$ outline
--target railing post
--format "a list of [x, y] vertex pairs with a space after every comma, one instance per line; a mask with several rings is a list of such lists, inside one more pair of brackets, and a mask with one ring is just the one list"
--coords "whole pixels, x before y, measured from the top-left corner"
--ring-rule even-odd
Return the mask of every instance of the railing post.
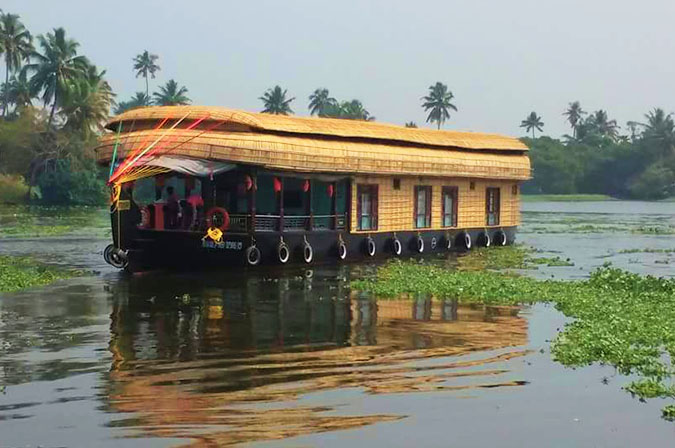
[[331, 183], [333, 193], [331, 199], [331, 214], [333, 215], [332, 224], [332, 228], [333, 230], [337, 230], [338, 226], [338, 220], [336, 204], [337, 189], [337, 185], [336, 181]]
[[280, 186], [281, 186], [279, 194], [279, 227], [278, 231], [283, 232], [284, 230], [284, 203], [283, 199], [284, 193], [284, 179], [279, 177], [280, 181]]
[[306, 230], [311, 231], [313, 228], [314, 223], [313, 212], [312, 196], [313, 182], [310, 180], [308, 180], [309, 184], [309, 187], [307, 192], [308, 196], [308, 209], [309, 213], [308, 214], [309, 216], [307, 224]]

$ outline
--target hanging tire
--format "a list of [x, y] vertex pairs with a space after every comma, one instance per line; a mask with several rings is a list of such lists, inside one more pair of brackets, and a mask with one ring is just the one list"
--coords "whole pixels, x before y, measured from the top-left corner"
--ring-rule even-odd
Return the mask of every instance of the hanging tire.
[[121, 249], [115, 248], [110, 252], [109, 257], [110, 261], [109, 263], [114, 267], [120, 269], [125, 269], [128, 265], [128, 260], [126, 251], [122, 251]]
[[374, 240], [372, 237], [368, 237], [366, 241], [366, 251], [369, 257], [374, 257], [376, 253], [376, 245]]
[[290, 251], [288, 246], [284, 241], [280, 242], [277, 248], [278, 257], [279, 261], [283, 264], [287, 263], [290, 257]]
[[402, 245], [399, 239], [398, 238], [394, 238], [393, 243], [393, 251], [395, 255], [400, 256], [402, 252]]
[[308, 264], [312, 262], [313, 258], [313, 250], [311, 246], [308, 242], [305, 242], [303, 246], [303, 257], [304, 261]]
[[258, 265], [261, 261], [261, 251], [255, 246], [249, 246], [245, 252], [246, 261], [248, 265], [253, 266]]
[[503, 230], [499, 230], [494, 234], [493, 238], [494, 244], [497, 246], [506, 246], [507, 244], [507, 238], [506, 234]]
[[341, 260], [345, 260], [347, 256], [347, 248], [346, 244], [342, 241], [339, 241], [337, 246], [338, 258]]
[[491, 243], [490, 237], [488, 233], [487, 232], [484, 232], [480, 233], [477, 239], [477, 244], [481, 247], [489, 247]]
[[472, 240], [470, 234], [467, 232], [461, 232], [457, 237], [457, 241], [456, 239], [457, 244], [465, 250], [470, 250], [472, 246]]
[[103, 255], [105, 262], [112, 265], [110, 257], [111, 253], [115, 248], [116, 247], [112, 244], [109, 244], [104, 250]]
[[431, 250], [435, 250], [437, 246], [437, 239], [436, 237], [432, 237], [430, 244], [430, 246]]
[[420, 236], [417, 237], [416, 245], [416, 249], [419, 253], [423, 253], [425, 248], [424, 241], [422, 237]]

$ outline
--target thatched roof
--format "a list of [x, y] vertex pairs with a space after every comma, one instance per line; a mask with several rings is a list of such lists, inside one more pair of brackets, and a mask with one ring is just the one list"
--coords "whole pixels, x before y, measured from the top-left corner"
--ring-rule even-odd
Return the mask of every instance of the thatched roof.
[[218, 107], [192, 106], [160, 106], [134, 109], [115, 117], [108, 123], [107, 128], [111, 130], [117, 129], [117, 124], [121, 121], [126, 123], [123, 128], [129, 129], [130, 122], [157, 121], [167, 118], [172, 119], [179, 119], [188, 114], [188, 120], [207, 117], [205, 122], [221, 122], [225, 124], [242, 126], [252, 131], [322, 137], [326, 138], [372, 140], [385, 144], [395, 142], [413, 144], [428, 147], [460, 149], [476, 151], [525, 151], [529, 148], [516, 138], [492, 134], [412, 128], [382, 123], [353, 120], [307, 117], [287, 116], [248, 112]]

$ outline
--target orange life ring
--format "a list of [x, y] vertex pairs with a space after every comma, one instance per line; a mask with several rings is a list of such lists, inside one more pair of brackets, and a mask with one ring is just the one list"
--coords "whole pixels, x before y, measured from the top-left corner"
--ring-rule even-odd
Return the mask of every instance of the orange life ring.
[[[226, 231], [230, 223], [230, 219], [229, 214], [226, 209], [219, 207], [213, 207], [207, 212], [206, 219], [208, 228], [216, 227], [222, 231]], [[218, 215], [220, 215], [223, 217], [219, 220], [213, 219]], [[222, 221], [221, 226], [215, 225], [218, 221]]]

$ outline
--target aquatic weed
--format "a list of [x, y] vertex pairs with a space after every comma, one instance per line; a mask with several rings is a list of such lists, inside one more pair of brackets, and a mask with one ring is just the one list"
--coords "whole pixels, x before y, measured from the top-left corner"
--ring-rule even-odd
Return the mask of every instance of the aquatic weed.
[[[403, 294], [411, 296], [428, 295], [471, 303], [510, 305], [544, 302], [554, 303], [557, 309], [574, 320], [566, 325], [552, 342], [551, 351], [553, 359], [566, 366], [575, 367], [599, 363], [612, 365], [623, 375], [634, 375], [639, 378], [625, 386], [626, 390], [641, 399], [658, 397], [675, 399], [675, 390], [671, 384], [675, 376], [675, 369], [670, 360], [675, 358], [675, 280], [635, 274], [614, 268], [607, 264], [593, 272], [589, 279], [576, 281], [541, 280], [495, 271], [465, 271], [449, 270], [414, 261], [403, 262], [395, 260], [380, 268], [376, 277], [352, 282], [352, 288], [368, 291], [380, 297], [395, 297]], [[664, 416], [675, 415], [675, 408], [664, 408]]]

